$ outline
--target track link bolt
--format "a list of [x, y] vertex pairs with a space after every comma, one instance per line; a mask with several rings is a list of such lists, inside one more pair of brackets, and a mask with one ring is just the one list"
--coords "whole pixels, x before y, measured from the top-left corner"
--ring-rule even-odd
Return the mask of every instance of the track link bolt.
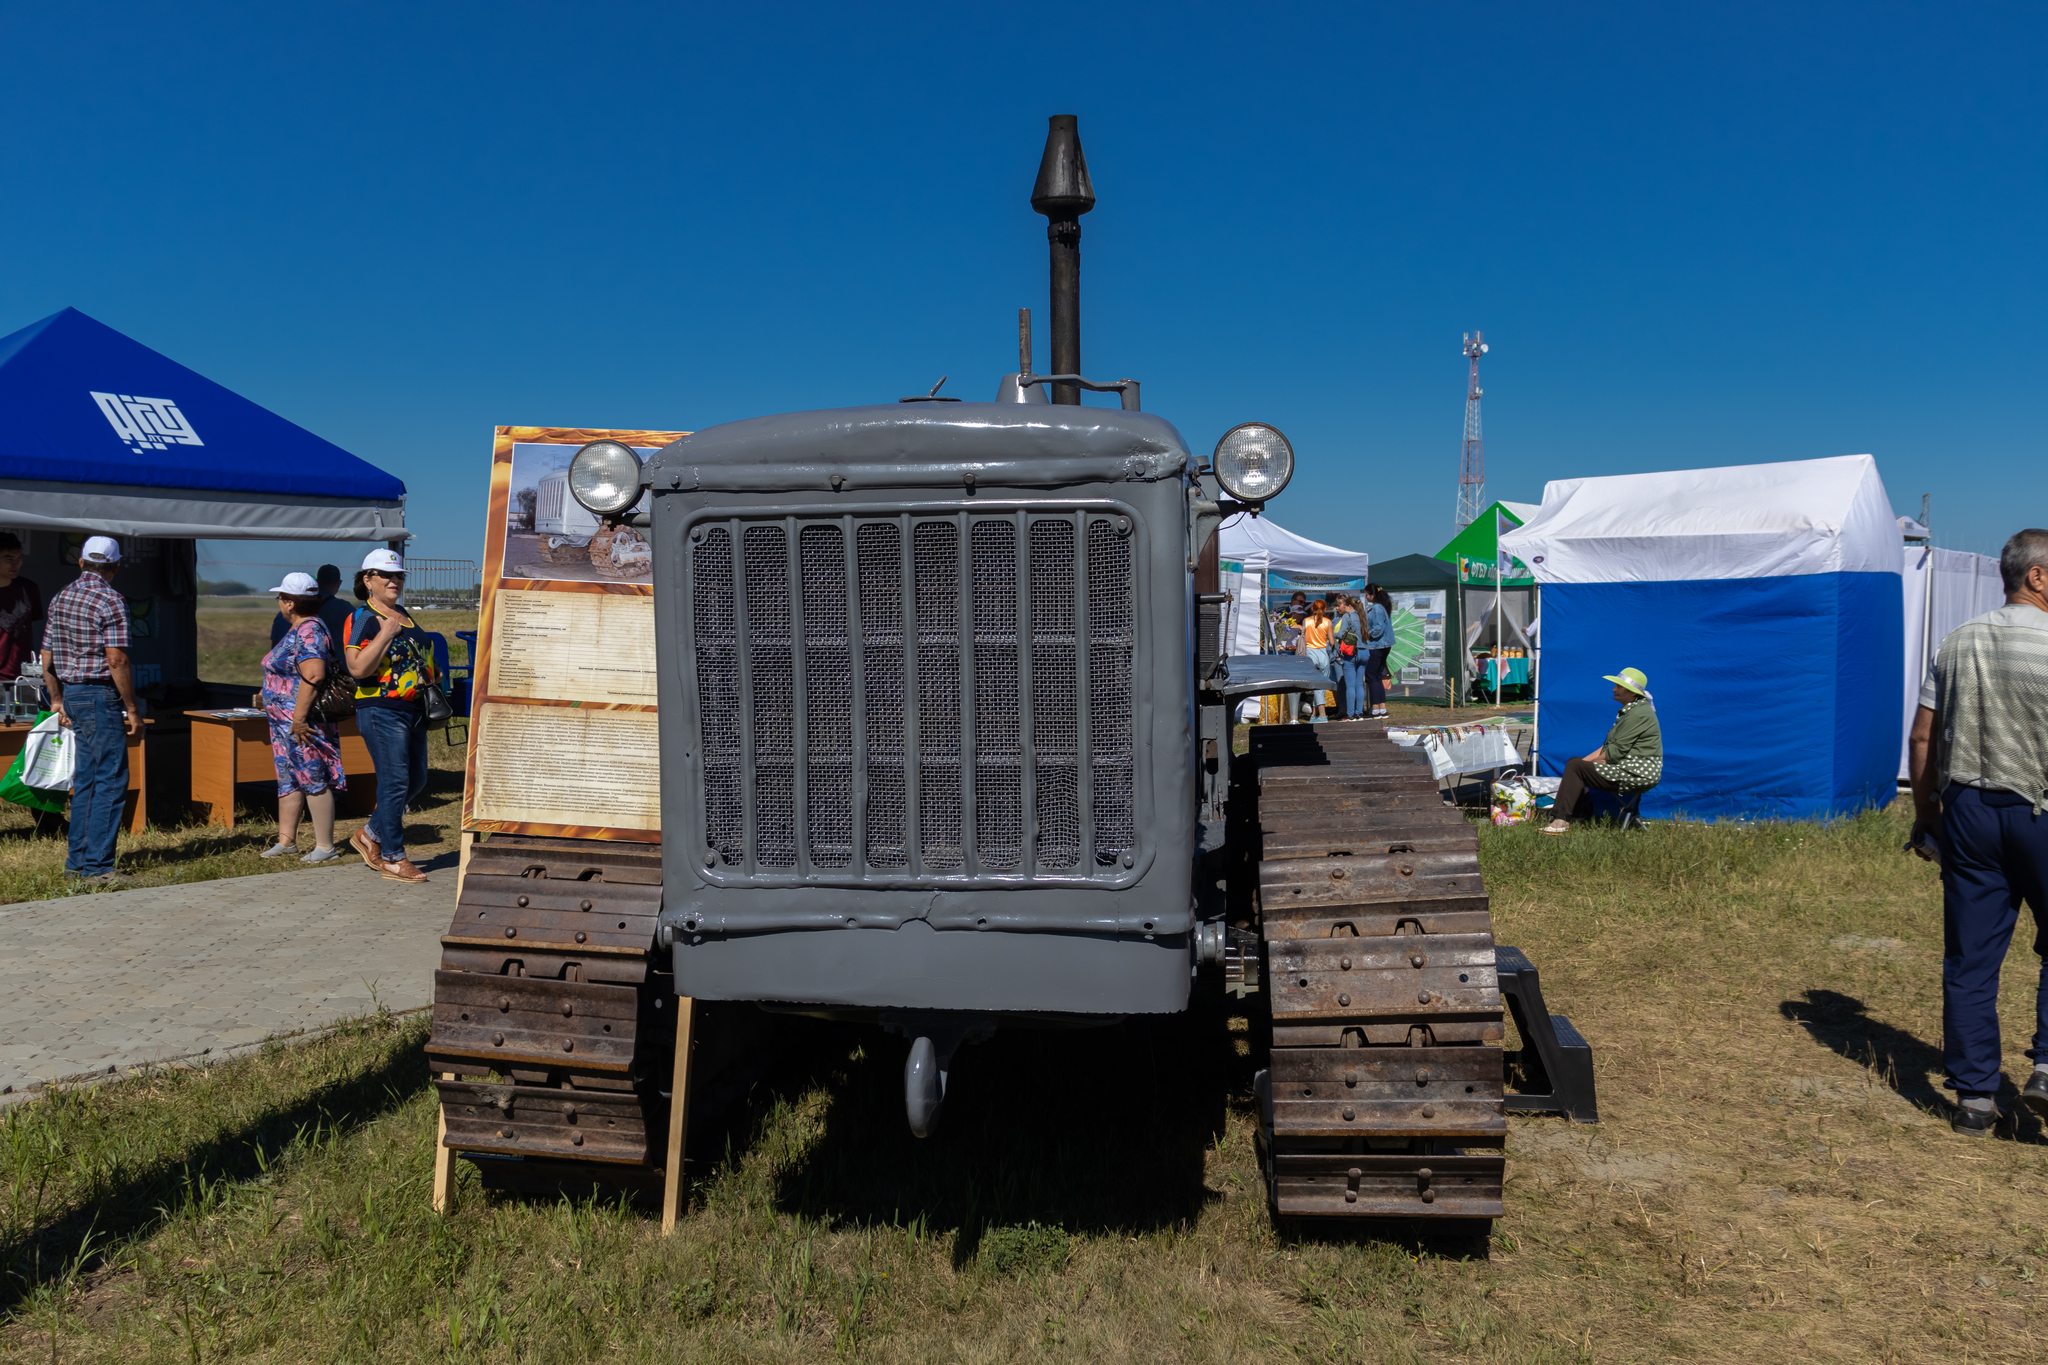
[[1359, 1078], [1356, 1070], [1352, 1069], [1345, 1072], [1343, 1077], [1344, 1083], [1347, 1087], [1355, 1088], [1358, 1083]]
[[584, 1135], [579, 1131], [571, 1135], [571, 1139], [572, 1145], [579, 1147], [584, 1143]]
[[1435, 1190], [1426, 1188], [1421, 1191], [1420, 1197], [1424, 1203], [1433, 1203], [1435, 1199]]
[[583, 931], [578, 931], [575, 935], [575, 941], [580, 944], [587, 942], [587, 936]]
[[1431, 992], [1425, 990], [1419, 993], [1418, 998], [1419, 1003], [1423, 1004], [1427, 1004], [1431, 1003], [1432, 997]]
[[492, 1039], [494, 1046], [503, 1046], [505, 1039], [503, 1033], [495, 1033]]
[[1341, 868], [1331, 871], [1331, 879], [1334, 881], [1341, 881], [1345, 879], [1346, 875], [1346, 871]]
[[573, 1016], [573, 1002], [565, 1001], [561, 1007], [561, 1012], [564, 1017], [568, 1018]]
[[508, 996], [500, 996], [497, 1002], [497, 1006], [501, 1012], [508, 1012], [511, 1004], [510, 1000]]
[[1347, 971], [1351, 969], [1352, 965], [1352, 959], [1348, 956], [1340, 958], [1340, 968]]
[[562, 1045], [562, 1049], [565, 1053], [569, 1052], [573, 1052], [574, 1046], [574, 1041], [570, 1039], [565, 1039]]
[[1431, 1119], [1435, 1117], [1436, 1112], [1433, 1105], [1424, 1105], [1421, 1111], [1422, 1116], [1426, 1119]]
[[513, 927], [507, 927], [505, 930], [505, 937], [508, 939], [516, 938], [517, 930]]
[[1342, 1116], [1345, 1121], [1349, 1122], [1355, 1120], [1355, 1110], [1349, 1106], [1345, 1106], [1342, 1111]]
[[[1416, 1080], [1419, 1085], [1425, 1085], [1432, 1079], [1432, 1074], [1426, 1067], [1418, 1070], [1416, 1076]], [[565, 1015], [568, 1009], [565, 1006]]]
[[1424, 966], [1426, 960], [1424, 956], [1420, 954], [1415, 954], [1410, 957], [1411, 967], [1419, 969]]
[[1338, 998], [1338, 1004], [1342, 1007], [1348, 1007], [1350, 1003], [1350, 997], [1346, 994], [1340, 994]]
[[580, 904], [580, 909], [585, 912], [591, 911], [594, 907], [593, 901], [585, 899]]
[[521, 895], [516, 898], [516, 904], [522, 908], [529, 906], [531, 900], [525, 895]]

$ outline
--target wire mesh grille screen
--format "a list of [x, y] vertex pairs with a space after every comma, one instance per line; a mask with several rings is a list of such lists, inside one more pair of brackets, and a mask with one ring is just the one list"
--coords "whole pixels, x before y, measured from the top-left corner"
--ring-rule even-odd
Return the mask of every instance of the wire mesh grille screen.
[[800, 872], [943, 880], [986, 875], [1082, 875], [1123, 866], [1136, 849], [1134, 738], [1135, 595], [1133, 537], [1128, 519], [1084, 512], [730, 521], [699, 527], [689, 557], [709, 862], [777, 878]]

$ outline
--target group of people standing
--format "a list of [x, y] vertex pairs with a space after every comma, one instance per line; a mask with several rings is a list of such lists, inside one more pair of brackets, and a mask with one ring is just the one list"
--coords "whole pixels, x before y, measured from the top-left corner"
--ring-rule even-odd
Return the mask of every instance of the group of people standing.
[[[347, 789], [337, 721], [314, 713], [314, 704], [333, 669], [345, 672], [354, 714], [376, 770], [377, 808], [350, 841], [365, 863], [396, 882], [424, 882], [428, 878], [405, 854], [402, 823], [407, 805], [425, 789], [427, 774], [425, 691], [438, 680], [431, 639], [402, 605], [406, 568], [395, 551], [369, 553], [354, 579], [355, 608], [338, 598], [342, 572], [328, 564], [316, 575], [289, 573], [273, 589], [279, 609], [263, 666], [261, 701], [267, 719], [279, 793], [279, 839], [261, 856], [273, 858], [296, 852], [300, 824], [310, 813], [316, 847], [298, 860], [318, 865], [341, 857], [334, 840], [335, 793]], [[33, 583], [18, 577], [22, 554], [18, 538], [0, 531], [0, 660], [6, 677], [25, 669], [30, 628], [44, 622], [40, 662], [53, 713], [74, 738], [74, 761], [66, 874], [75, 879], [119, 885], [115, 851], [128, 782], [127, 743], [144, 725], [129, 659], [131, 624], [127, 603], [112, 585], [121, 567], [122, 547], [112, 536], [90, 536], [81, 545], [79, 577], [43, 605]]]
[[[1360, 595], [1336, 594], [1333, 601], [1321, 598], [1310, 601], [1304, 592], [1295, 592], [1284, 616], [1291, 626], [1287, 648], [1306, 657], [1312, 665], [1330, 679], [1339, 700], [1341, 719], [1384, 718], [1388, 714], [1385, 702], [1386, 661], [1393, 645], [1392, 602], [1384, 587], [1368, 582]], [[1312, 693], [1312, 720], [1325, 722], [1329, 717], [1323, 691]]]
[[428, 771], [424, 695], [437, 680], [431, 639], [401, 603], [407, 571], [396, 552], [378, 549], [365, 558], [352, 586], [360, 607], [339, 602], [340, 569], [322, 565], [318, 577], [289, 573], [273, 590], [280, 610], [272, 628], [273, 648], [264, 660], [263, 709], [268, 721], [279, 795], [279, 835], [264, 858], [294, 854], [300, 821], [310, 812], [316, 847], [298, 861], [318, 864], [341, 856], [334, 842], [335, 792], [347, 790], [336, 722], [312, 714], [330, 669], [343, 667], [354, 684], [352, 700], [358, 727], [376, 769], [377, 805], [369, 820], [349, 840], [363, 862], [390, 880], [418, 884], [429, 879], [406, 855], [403, 839], [404, 810], [425, 788]]

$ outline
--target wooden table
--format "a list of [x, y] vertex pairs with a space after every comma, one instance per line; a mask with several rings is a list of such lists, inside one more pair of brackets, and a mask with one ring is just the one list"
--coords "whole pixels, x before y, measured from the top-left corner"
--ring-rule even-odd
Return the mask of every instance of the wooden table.
[[[147, 727], [155, 721], [146, 719], [143, 732], [127, 739], [128, 785], [124, 808], [124, 824], [131, 834], [140, 834], [147, 825], [146, 787], [146, 747]], [[27, 735], [33, 727], [33, 722], [0, 724], [0, 772], [4, 772], [24, 747]]]
[[[191, 800], [209, 807], [208, 823], [232, 829], [235, 824], [235, 788], [238, 782], [276, 781], [267, 717], [228, 710], [193, 710], [183, 713], [191, 719]], [[374, 765], [352, 715], [339, 723], [339, 747], [344, 773], [353, 780], [347, 790], [337, 793], [337, 815], [365, 815], [375, 804]]]

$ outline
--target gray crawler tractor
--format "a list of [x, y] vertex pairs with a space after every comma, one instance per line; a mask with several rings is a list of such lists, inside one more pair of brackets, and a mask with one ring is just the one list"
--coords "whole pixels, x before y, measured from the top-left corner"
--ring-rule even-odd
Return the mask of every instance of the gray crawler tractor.
[[[1470, 824], [1444, 802], [1425, 762], [1389, 741], [1380, 722], [1253, 727], [1250, 754], [1232, 760], [1231, 715], [1245, 698], [1324, 685], [1292, 656], [1226, 656], [1215, 534], [1222, 517], [1257, 513], [1288, 484], [1294, 453], [1277, 428], [1247, 422], [1198, 459], [1171, 422], [1141, 410], [1138, 383], [1080, 377], [1077, 219], [1095, 203], [1073, 118], [1054, 118], [1032, 204], [1049, 219], [1053, 282], [1051, 374], [1033, 374], [1028, 343], [991, 403], [921, 399], [737, 421], [688, 435], [645, 460], [612, 441], [585, 446], [569, 469], [569, 492], [596, 517], [638, 526], [654, 550], [663, 841], [659, 849], [497, 836], [475, 850], [439, 976], [431, 1043], [450, 1149], [651, 1174], [663, 1165], [679, 998], [879, 1024], [911, 1040], [903, 1078], [907, 1122], [921, 1137], [940, 1127], [949, 1073], [996, 1029], [1087, 1026], [1186, 1010], [1197, 974], [1213, 971], [1254, 1016], [1261, 1148], [1274, 1212], [1297, 1217], [1486, 1220], [1502, 1213], [1504, 1110], [1513, 1099], [1591, 1119], [1590, 1068], [1570, 1025], [1517, 1008], [1524, 1054], [1503, 1052], [1503, 1009], [1535, 997], [1533, 967], [1505, 983]], [[1509, 1096], [1510, 1068], [1561, 1098]], [[1080, 390], [1119, 392], [1120, 408], [1080, 405]]]

